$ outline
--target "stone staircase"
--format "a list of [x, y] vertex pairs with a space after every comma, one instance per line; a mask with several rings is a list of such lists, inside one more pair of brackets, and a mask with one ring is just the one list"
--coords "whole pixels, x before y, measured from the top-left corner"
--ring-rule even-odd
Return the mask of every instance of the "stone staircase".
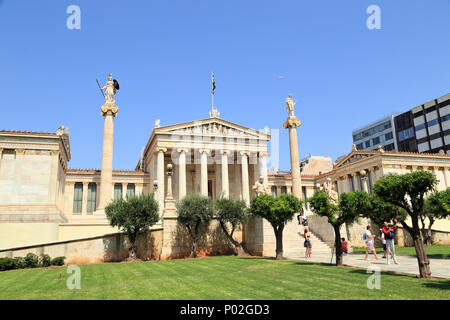
[[[305, 250], [304, 243], [303, 226], [298, 224], [297, 217], [296, 215], [293, 220], [287, 223], [284, 229], [283, 234], [283, 254], [284, 258], [291, 259], [296, 259], [305, 258]], [[318, 237], [311, 233], [311, 237], [312, 249], [311, 257], [316, 257], [320, 256], [325, 260], [332, 255], [332, 250], [325, 242], [321, 241]]]

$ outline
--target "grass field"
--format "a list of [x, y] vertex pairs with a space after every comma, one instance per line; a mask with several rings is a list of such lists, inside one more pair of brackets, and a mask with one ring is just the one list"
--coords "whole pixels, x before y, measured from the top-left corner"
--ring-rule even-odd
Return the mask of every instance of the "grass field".
[[[430, 246], [424, 248], [429, 258], [450, 259], [450, 245], [434, 245]], [[396, 247], [395, 250], [397, 255], [405, 255], [416, 256], [415, 247]], [[354, 253], [365, 253], [366, 249], [363, 247], [353, 247]], [[376, 248], [376, 252], [383, 254], [383, 248]]]
[[278, 261], [260, 258], [241, 258], [229, 256], [211, 258], [127, 263], [111, 263], [81, 266], [81, 290], [70, 290], [66, 288], [66, 281], [58, 280], [60, 273], [67, 280], [66, 268], [44, 269], [29, 269], [0, 272], [0, 299], [195, 299], [357, 299], [450, 299], [450, 280], [420, 280], [409, 275], [381, 274], [381, 290], [369, 290], [366, 285], [369, 275], [366, 270], [344, 267], [338, 267], [298, 261]]

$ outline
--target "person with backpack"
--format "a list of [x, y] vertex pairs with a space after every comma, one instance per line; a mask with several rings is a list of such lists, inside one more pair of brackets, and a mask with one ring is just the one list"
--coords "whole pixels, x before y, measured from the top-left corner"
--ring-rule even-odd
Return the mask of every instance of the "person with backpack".
[[366, 243], [366, 247], [365, 260], [368, 260], [368, 256], [369, 252], [372, 252], [377, 260], [379, 260], [378, 255], [377, 257], [376, 251], [374, 245], [374, 241], [375, 235], [372, 235], [371, 230], [372, 229], [370, 225], [365, 229], [367, 229], [363, 235], [363, 241], [364, 239]]
[[[382, 232], [386, 241], [387, 261], [388, 266], [390, 263], [391, 253], [395, 264], [399, 264], [396, 257], [395, 251], [394, 234], [394, 230], [398, 227], [394, 226], [389, 226], [388, 222], [384, 221], [383, 225]], [[394, 220], [395, 225], [397, 221], [398, 220]]]

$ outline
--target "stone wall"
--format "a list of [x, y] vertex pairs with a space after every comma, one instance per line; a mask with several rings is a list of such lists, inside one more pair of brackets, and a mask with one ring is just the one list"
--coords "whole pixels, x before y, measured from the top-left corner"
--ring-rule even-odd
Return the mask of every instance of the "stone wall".
[[322, 241], [326, 243], [330, 248], [334, 248], [335, 237], [334, 234], [334, 230], [331, 224], [329, 223], [327, 218], [314, 215], [308, 215], [308, 226], [310, 231], [315, 235]]
[[[395, 241], [396, 245], [401, 246], [414, 246], [413, 240], [412, 239], [409, 233], [401, 227], [399, 227], [395, 234]], [[444, 231], [432, 230], [432, 242], [433, 244], [444, 245], [450, 245], [450, 232], [446, 231]]]
[[[161, 259], [172, 259], [189, 257], [191, 253], [192, 242], [189, 234], [187, 228], [180, 224], [178, 222], [176, 217], [165, 217], [163, 221], [164, 234], [163, 235], [163, 245]], [[232, 254], [235, 252], [234, 248], [222, 230], [218, 221], [215, 217], [208, 227], [200, 227], [197, 251], [198, 256], [228, 254]], [[242, 229], [237, 229], [234, 234], [234, 238], [241, 243], [242, 240]]]
[[[20, 247], [4, 250], [0, 250], [0, 257], [24, 257], [27, 253], [44, 254], [48, 254], [53, 258], [59, 256], [66, 256], [66, 264], [85, 264], [107, 262], [115, 262], [122, 261], [128, 257], [128, 241], [126, 237], [120, 233], [116, 233], [95, 237], [41, 244], [32, 246]], [[143, 260], [160, 260], [162, 241], [162, 229], [155, 229], [138, 237], [137, 242], [137, 257]]]

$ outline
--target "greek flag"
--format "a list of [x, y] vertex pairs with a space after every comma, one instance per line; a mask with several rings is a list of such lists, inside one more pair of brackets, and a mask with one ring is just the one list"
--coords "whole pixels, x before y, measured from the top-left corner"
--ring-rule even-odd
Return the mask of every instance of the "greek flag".
[[214, 72], [211, 73], [212, 87], [212, 93], [214, 96], [215, 88], [216, 88], [214, 76]]

